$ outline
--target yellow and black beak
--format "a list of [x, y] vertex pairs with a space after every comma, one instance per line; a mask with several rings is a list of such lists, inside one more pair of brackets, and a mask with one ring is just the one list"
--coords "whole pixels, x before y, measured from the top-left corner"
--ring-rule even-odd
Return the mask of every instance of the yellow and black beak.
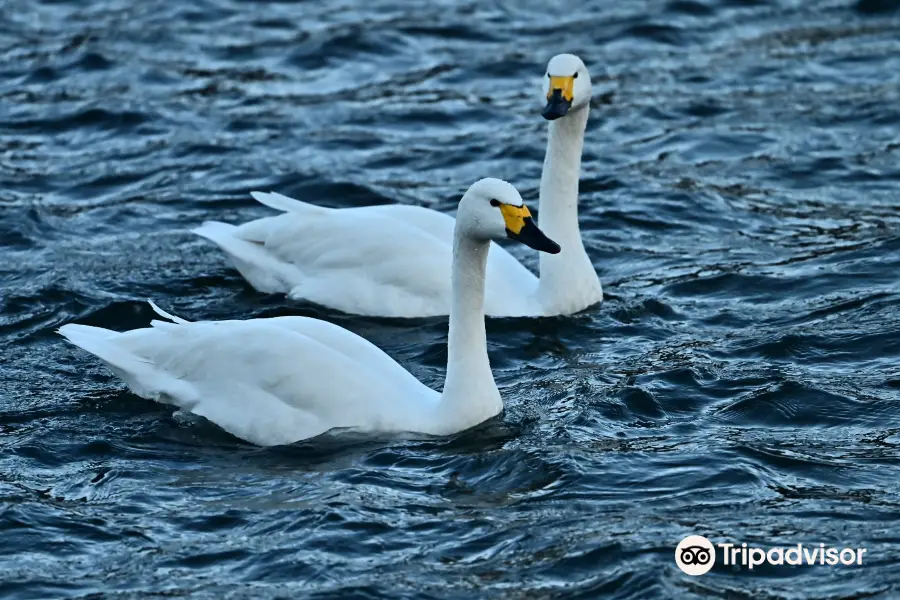
[[547, 95], [547, 103], [542, 113], [543, 117], [548, 120], [554, 120], [566, 115], [571, 107], [574, 96], [574, 76], [550, 76], [550, 82], [549, 91]]
[[544, 234], [536, 225], [527, 207], [501, 204], [500, 209], [505, 222], [507, 236], [536, 250], [553, 254], [560, 253], [560, 246]]

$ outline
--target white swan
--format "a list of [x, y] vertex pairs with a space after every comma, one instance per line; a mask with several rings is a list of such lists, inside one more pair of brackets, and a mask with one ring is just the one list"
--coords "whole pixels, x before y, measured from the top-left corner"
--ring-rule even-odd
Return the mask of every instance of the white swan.
[[556, 257], [540, 256], [540, 282], [538, 290], [539, 301], [546, 315], [572, 314], [602, 301], [602, 286], [583, 245], [578, 220], [578, 192], [582, 151], [592, 95], [590, 75], [581, 59], [571, 54], [560, 54], [551, 59], [548, 65], [545, 85], [547, 102], [542, 115], [550, 121], [547, 149], [541, 178], [539, 202], [539, 223], [548, 236], [559, 241], [565, 252]]
[[[236, 226], [209, 221], [193, 231], [220, 246], [251, 285], [261, 292], [282, 293], [353, 314], [400, 317], [447, 315], [451, 307], [450, 275], [454, 221], [451, 216], [423, 207], [397, 204], [338, 209], [316, 206], [275, 193], [253, 192], [255, 200], [283, 213]], [[485, 311], [488, 316], [546, 316], [575, 313], [603, 300], [601, 284], [584, 249], [578, 223], [578, 188], [582, 149], [591, 96], [591, 79], [582, 61], [572, 54], [554, 56], [547, 66], [545, 119], [552, 120], [540, 188], [540, 224], [558, 238], [563, 252], [557, 256], [541, 255], [539, 279], [503, 248], [495, 244], [488, 260]], [[347, 244], [334, 244], [335, 240], [348, 240]]]
[[[152, 321], [151, 327], [122, 333], [84, 325], [67, 324], [58, 330], [67, 340], [102, 359], [139, 396], [174, 405], [206, 418], [236, 436], [259, 446], [285, 444], [312, 437], [337, 427], [376, 432], [415, 432], [444, 435], [464, 430], [500, 413], [503, 404], [491, 372], [486, 345], [484, 316], [485, 274], [491, 239], [507, 236], [544, 252], [559, 252], [559, 247], [539, 231], [514, 186], [498, 179], [482, 179], [471, 186], [460, 202], [453, 240], [452, 291], [448, 340], [448, 365], [443, 394], [428, 388], [372, 343], [334, 324], [302, 316], [213, 322], [190, 322], [166, 313], [151, 303], [155, 311], [172, 322]], [[413, 243], [409, 247], [428, 253], [431, 248]], [[368, 227], [378, 227], [381, 223], [375, 218]], [[419, 243], [428, 243], [423, 233]]]

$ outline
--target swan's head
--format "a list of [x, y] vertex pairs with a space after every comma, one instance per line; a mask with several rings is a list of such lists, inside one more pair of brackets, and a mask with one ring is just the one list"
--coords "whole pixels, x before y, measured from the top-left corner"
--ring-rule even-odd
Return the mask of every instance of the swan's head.
[[556, 254], [560, 252], [560, 246], [545, 235], [537, 226], [515, 187], [503, 180], [492, 178], [485, 178], [474, 183], [466, 192], [460, 202], [456, 223], [462, 234], [471, 238], [486, 241], [508, 237], [540, 251]]
[[548, 120], [554, 120], [565, 116], [570, 113], [589, 105], [592, 94], [592, 86], [590, 76], [586, 67], [580, 58], [571, 54], [560, 54], [553, 57], [548, 64], [545, 80], [545, 92], [547, 103], [542, 113], [543, 117]]

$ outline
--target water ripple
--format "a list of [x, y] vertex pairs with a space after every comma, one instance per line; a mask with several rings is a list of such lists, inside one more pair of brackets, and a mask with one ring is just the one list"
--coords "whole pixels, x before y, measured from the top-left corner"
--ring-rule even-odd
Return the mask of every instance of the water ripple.
[[[81, 3], [8, 1], [0, 15], [0, 249], [0, 365], [0, 596], [17, 597], [614, 598], [890, 598], [897, 595], [900, 420], [898, 120], [900, 14], [892, 1], [701, 0], [590, 2], [436, 2], [415, 8], [394, 1], [305, 3], [222, 0]], [[332, 207], [408, 202], [452, 213], [462, 190], [486, 174], [507, 178], [535, 205], [547, 126], [538, 116], [544, 63], [561, 50], [579, 53], [591, 67], [595, 94], [585, 147], [581, 195], [581, 232], [606, 289], [604, 305], [567, 318], [490, 320], [489, 353], [506, 406], [504, 415], [451, 438], [330, 434], [286, 448], [252, 448], [206, 421], [136, 397], [96, 361], [61, 342], [54, 330], [68, 321], [124, 329], [148, 325], [147, 297], [188, 318], [229, 319], [299, 314], [325, 318], [371, 339], [429, 385], [441, 387], [446, 361], [446, 319], [361, 319], [255, 292], [190, 228], [208, 218], [236, 222], [272, 214], [249, 197], [249, 190], [273, 190]], [[766, 566], [750, 572], [718, 565], [704, 578], [687, 578], [672, 564], [674, 546], [691, 532], [718, 540], [789, 546], [797, 543], [865, 546], [868, 560], [862, 568]], [[538, 259], [520, 247], [511, 250], [534, 268]]]

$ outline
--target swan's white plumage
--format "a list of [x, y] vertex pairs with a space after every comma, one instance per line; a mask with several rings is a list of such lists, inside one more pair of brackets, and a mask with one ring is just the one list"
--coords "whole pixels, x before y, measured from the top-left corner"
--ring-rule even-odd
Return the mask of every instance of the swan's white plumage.
[[[450, 274], [454, 218], [435, 210], [409, 205], [385, 205], [337, 209], [321, 207], [269, 192], [251, 192], [256, 201], [283, 213], [234, 226], [214, 222], [202, 224], [195, 232], [221, 246], [250, 284], [263, 293], [282, 293], [355, 314], [398, 317], [447, 315], [450, 307]], [[602, 301], [602, 286], [584, 249], [578, 225], [578, 187], [582, 148], [591, 94], [590, 77], [581, 59], [564, 53], [553, 58], [548, 65], [548, 75], [580, 75], [574, 82], [574, 99], [569, 114], [551, 123], [540, 193], [540, 225], [563, 248], [559, 255], [542, 255], [540, 280], [508, 252], [494, 243], [488, 259], [485, 312], [489, 316], [545, 316], [574, 313]]]
[[[487, 354], [483, 311], [485, 277], [491, 238], [503, 237], [510, 222], [504, 212], [489, 201], [495, 198], [522, 211], [522, 199], [512, 186], [499, 180], [487, 179], [476, 182], [462, 198], [453, 240], [452, 282], [447, 375], [442, 394], [425, 386], [380, 349], [356, 334], [324, 321], [303, 317], [281, 317], [241, 321], [191, 322], [166, 312], [151, 302], [152, 310], [169, 321], [153, 320], [150, 327], [121, 333], [90, 326], [69, 324], [58, 330], [67, 340], [102, 359], [139, 396], [174, 405], [208, 419], [239, 438], [261, 445], [285, 444], [312, 437], [334, 428], [350, 428], [362, 431], [416, 432], [441, 435], [461, 431], [500, 413], [503, 403], [493, 379]], [[252, 235], [234, 242], [245, 259], [257, 248]], [[523, 241], [546, 250], [555, 246], [533, 230]], [[344, 255], [325, 253], [330, 266], [339, 265]], [[206, 232], [214, 236], [221, 227], [213, 224]], [[390, 218], [368, 216], [367, 223]], [[411, 245], [421, 249], [421, 238]], [[419, 236], [431, 237], [419, 229]]]
[[[252, 196], [267, 206], [287, 211], [280, 215], [258, 219], [236, 227], [216, 222], [206, 222], [194, 232], [216, 243], [229, 254], [239, 271], [255, 288], [268, 293], [279, 292], [354, 314], [394, 317], [449, 315], [451, 293], [450, 280], [455, 219], [445, 214], [421, 207], [402, 205], [382, 205], [342, 209], [329, 209], [294, 200], [281, 195], [254, 192]], [[492, 316], [527, 316], [537, 311], [537, 278], [506, 250], [492, 242], [487, 270], [490, 283], [486, 289], [485, 312]]]
[[579, 181], [585, 129], [588, 121], [592, 88], [589, 73], [579, 57], [569, 54], [560, 54], [552, 58], [547, 66], [546, 89], [549, 98], [552, 77], [569, 79], [574, 87], [571, 107], [566, 115], [551, 121], [549, 126], [547, 147], [540, 185], [539, 220], [541, 228], [562, 247], [562, 252], [555, 255], [541, 254], [540, 265], [539, 302], [546, 315], [574, 313], [601, 302], [603, 296], [601, 283], [585, 250], [579, 226]]
[[[304, 317], [280, 317], [242, 321], [190, 322], [179, 319], [177, 323], [154, 321], [151, 327], [120, 333], [90, 326], [70, 324], [59, 329], [67, 340], [100, 358], [139, 396], [174, 405], [206, 418], [236, 436], [259, 445], [285, 444], [317, 435], [336, 427], [354, 427], [363, 430], [419, 430], [417, 418], [438, 403], [439, 393], [422, 384], [386, 354], [365, 339], [328, 322]], [[157, 310], [168, 319], [174, 316]]]

